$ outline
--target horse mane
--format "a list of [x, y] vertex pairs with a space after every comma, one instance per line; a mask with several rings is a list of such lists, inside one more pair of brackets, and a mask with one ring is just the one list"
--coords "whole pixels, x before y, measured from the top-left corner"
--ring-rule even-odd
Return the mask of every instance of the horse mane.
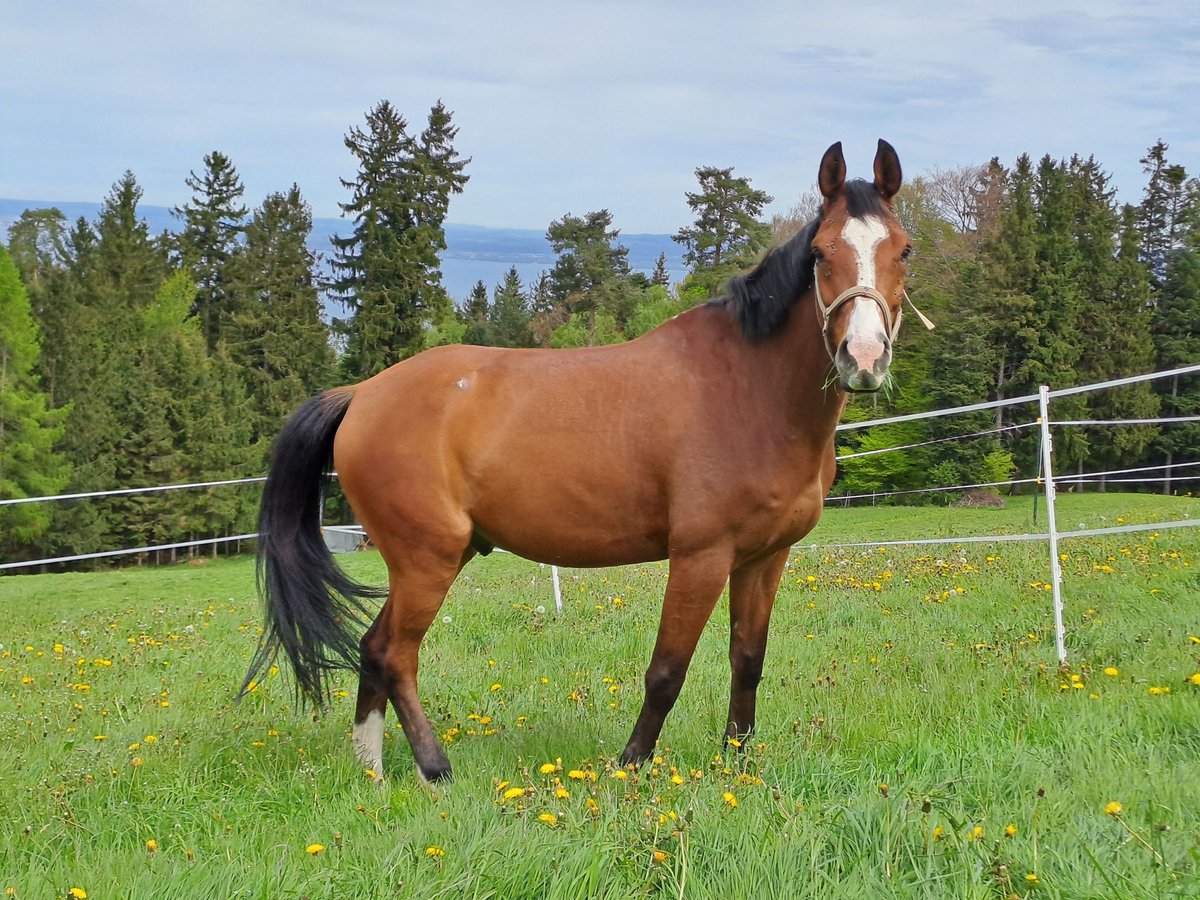
[[[710, 304], [729, 308], [736, 319], [742, 336], [751, 343], [771, 336], [785, 325], [797, 300], [812, 287], [814, 276], [812, 242], [823, 218], [823, 214], [805, 225], [798, 234], [782, 245], [770, 249], [754, 269], [727, 281], [724, 296], [714, 299]], [[860, 179], [845, 182], [843, 194], [850, 217], [887, 216], [889, 212], [873, 183]]]

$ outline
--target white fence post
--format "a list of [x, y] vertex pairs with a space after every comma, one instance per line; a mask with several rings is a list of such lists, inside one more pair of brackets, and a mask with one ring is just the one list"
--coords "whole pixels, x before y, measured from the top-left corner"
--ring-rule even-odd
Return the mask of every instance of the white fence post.
[[1063, 620], [1063, 607], [1061, 591], [1062, 576], [1058, 546], [1058, 536], [1056, 519], [1054, 473], [1052, 462], [1052, 441], [1049, 412], [1049, 387], [1041, 384], [1038, 395], [1040, 412], [1039, 421], [1041, 429], [1041, 454], [1047, 514], [1056, 648], [1060, 666], [1065, 665], [1067, 661]]
[[551, 565], [551, 571], [552, 581], [557, 613], [561, 615], [563, 611], [563, 607], [560, 587], [558, 567]]

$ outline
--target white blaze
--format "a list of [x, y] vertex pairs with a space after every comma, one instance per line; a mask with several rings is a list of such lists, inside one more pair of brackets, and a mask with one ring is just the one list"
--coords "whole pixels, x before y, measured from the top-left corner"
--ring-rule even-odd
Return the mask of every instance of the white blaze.
[[[860, 297], [855, 300], [846, 332], [848, 351], [854, 359], [872, 363], [882, 355], [885, 349], [881, 338], [886, 332], [886, 326], [879, 307], [873, 300]], [[887, 226], [878, 218], [873, 216], [861, 219], [850, 217], [842, 229], [842, 240], [854, 251], [857, 267], [857, 285], [877, 289], [875, 255], [878, 245], [888, 237]]]

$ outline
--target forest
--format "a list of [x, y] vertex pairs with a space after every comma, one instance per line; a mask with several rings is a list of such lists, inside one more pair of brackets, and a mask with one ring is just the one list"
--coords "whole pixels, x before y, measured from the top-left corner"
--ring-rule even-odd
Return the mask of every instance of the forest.
[[[267, 196], [251, 210], [233, 160], [215, 150], [189, 175], [176, 229], [153, 235], [137, 211], [142, 192], [132, 171], [119, 175], [95, 220], [68, 221], [59, 210], [28, 210], [13, 224], [0, 251], [0, 500], [255, 477], [263, 474], [273, 436], [291, 410], [320, 389], [365, 378], [432, 345], [460, 342], [508, 347], [574, 347], [627, 341], [720, 292], [725, 280], [792, 235], [820, 209], [812, 190], [800, 195], [789, 215], [763, 219], [772, 198], [730, 168], [700, 166], [687, 201], [694, 220], [676, 233], [689, 274], [670, 284], [665, 256], [650, 274], [633, 270], [609, 209], [561, 217], [546, 227], [557, 261], [530, 285], [513, 268], [499, 285], [476, 284], [468, 297], [450, 297], [442, 285], [439, 264], [450, 201], [468, 187], [470, 159], [458, 151], [452, 114], [439, 100], [418, 132], [391, 102], [381, 101], [344, 135], [354, 170], [342, 182], [347, 233], [334, 239], [324, 260], [307, 247], [313, 214], [296, 184]], [[938, 327], [928, 332], [910, 318], [901, 334], [891, 383], [876, 396], [854, 398], [845, 418], [856, 421], [1034, 394], [1039, 384], [1066, 387], [1200, 363], [1200, 181], [1168, 158], [1169, 146], [1158, 139], [1141, 160], [1146, 180], [1138, 203], [1120, 204], [1101, 162], [1088, 155], [1061, 159], [1032, 155], [910, 175], [895, 204], [913, 239], [908, 293]], [[258, 491], [243, 486], [128, 494], [96, 500], [0, 505], [0, 560], [12, 561], [252, 532]], [[911, 451], [859, 457], [842, 465], [832, 494], [842, 496], [1000, 483], [1037, 472], [1035, 430], [1010, 428], [1036, 417], [1036, 411], [1011, 407], [847, 432], [838, 441], [842, 453], [913, 444]], [[1081, 473], [1158, 466], [1126, 489], [1186, 493], [1195, 486], [1200, 422], [1067, 429], [1055, 440], [1056, 467]], [[1055, 417], [1115, 420], [1200, 416], [1200, 377], [1192, 375], [1062, 399]], [[951, 503], [965, 489], [895, 496], [882, 502]], [[330, 299], [343, 314], [327, 320], [322, 311]]]

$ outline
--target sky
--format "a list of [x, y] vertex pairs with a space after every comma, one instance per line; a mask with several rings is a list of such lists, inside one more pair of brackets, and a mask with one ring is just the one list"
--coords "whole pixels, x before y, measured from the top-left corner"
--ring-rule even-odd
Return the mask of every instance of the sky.
[[544, 230], [554, 218], [608, 208], [623, 233], [672, 233], [692, 220], [685, 198], [699, 166], [730, 167], [775, 198], [767, 212], [786, 212], [814, 183], [821, 153], [840, 139], [852, 176], [869, 176], [878, 137], [896, 146], [906, 175], [1030, 156], [1095, 155], [1124, 202], [1138, 202], [1145, 181], [1139, 160], [1160, 137], [1169, 144], [1168, 159], [1200, 174], [1200, 1], [1020, 0], [863, 3], [591, 0], [310, 2], [306, 0], [56, 0], [52, 4], [5, 0], [0, 25], [0, 198], [99, 202], [127, 168], [135, 174], [148, 204], [174, 206], [189, 200], [185, 179], [215, 149], [232, 158], [251, 206], [296, 182], [318, 217], [337, 216], [355, 167], [343, 138], [379, 100], [391, 100], [418, 134], [434, 101], [443, 100], [460, 129], [454, 146], [471, 160], [466, 191], [451, 202], [450, 223]]

